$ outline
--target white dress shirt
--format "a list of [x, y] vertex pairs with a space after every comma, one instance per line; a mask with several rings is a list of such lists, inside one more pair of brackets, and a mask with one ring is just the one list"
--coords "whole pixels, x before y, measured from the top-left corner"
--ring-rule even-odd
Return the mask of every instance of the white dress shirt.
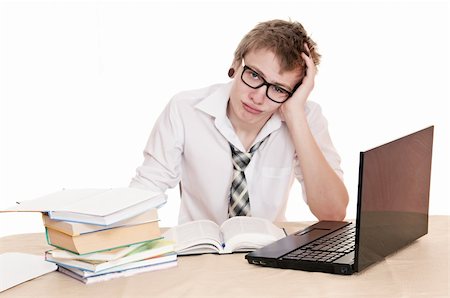
[[[170, 101], [156, 122], [144, 151], [145, 160], [141, 166], [137, 168], [136, 175], [132, 180], [130, 186], [165, 192], [167, 188], [174, 188], [180, 182], [182, 186], [181, 202], [179, 216], [179, 223], [201, 219], [210, 219], [220, 224], [228, 218], [228, 208], [233, 169], [231, 151], [228, 141], [241, 151], [245, 151], [226, 114], [231, 83], [214, 85], [203, 89], [184, 92], [177, 95]], [[282, 120], [277, 112], [267, 122], [256, 137], [254, 144], [271, 135], [255, 153], [245, 171], [247, 182], [252, 216], [266, 218], [272, 221], [285, 221], [285, 212], [291, 186], [295, 177], [303, 185], [303, 177], [286, 124]], [[328, 130], [327, 122], [322, 114], [320, 106], [316, 103], [307, 100], [305, 111], [312, 134], [328, 162], [342, 180], [343, 175], [340, 165], [340, 158], [333, 145]], [[303, 190], [303, 199], [307, 200]]]

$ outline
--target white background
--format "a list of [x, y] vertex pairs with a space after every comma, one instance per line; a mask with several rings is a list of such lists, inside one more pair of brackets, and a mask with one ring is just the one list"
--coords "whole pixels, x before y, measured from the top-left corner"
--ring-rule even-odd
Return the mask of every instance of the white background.
[[[355, 218], [359, 151], [368, 149], [430, 125], [435, 125], [435, 135], [430, 206], [430, 214], [449, 214], [449, 140], [449, 6], [447, 2], [418, 1], [352, 2], [257, 1], [199, 2], [150, 2], [106, 1], [78, 2], [4, 1], [0, 3], [0, 164], [0, 209], [13, 205], [17, 201], [30, 199], [65, 188], [106, 187], [126, 187], [143, 159], [142, 151], [155, 120], [171, 97], [177, 92], [226, 81], [234, 50], [243, 35], [261, 21], [277, 18], [299, 20], [318, 44], [323, 59], [311, 99], [321, 104], [328, 119], [333, 140], [342, 157], [346, 183], [351, 197], [347, 217]], [[39, 214], [0, 214], [0, 236], [15, 233], [43, 231]], [[287, 217], [291, 220], [314, 220], [299, 196], [300, 191], [297, 185], [293, 189]], [[170, 190], [168, 204], [159, 211], [163, 226], [176, 224], [179, 204], [178, 190]]]

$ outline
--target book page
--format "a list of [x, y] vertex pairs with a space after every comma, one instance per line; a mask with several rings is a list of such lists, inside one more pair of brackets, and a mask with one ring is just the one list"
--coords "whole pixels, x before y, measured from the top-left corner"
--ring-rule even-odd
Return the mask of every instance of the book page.
[[264, 246], [284, 237], [286, 236], [282, 229], [276, 226], [268, 220], [262, 218], [242, 216], [238, 216], [229, 219], [222, 224], [221, 229], [225, 244], [224, 250], [228, 253], [234, 251], [250, 251]]
[[[223, 241], [221, 237], [218, 225], [210, 220], [199, 220], [197, 221], [189, 222], [172, 228], [163, 234], [165, 238], [174, 242], [175, 242], [175, 251], [179, 253], [186, 249], [190, 249], [191, 253], [218, 252], [222, 249], [222, 245]], [[195, 249], [193, 248], [200, 245], [206, 249]]]

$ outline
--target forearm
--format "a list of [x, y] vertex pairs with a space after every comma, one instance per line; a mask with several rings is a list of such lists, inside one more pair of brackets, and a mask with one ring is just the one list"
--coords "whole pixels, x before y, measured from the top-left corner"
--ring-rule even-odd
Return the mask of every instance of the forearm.
[[341, 220], [345, 217], [348, 200], [348, 194], [345, 186], [342, 181], [326, 160], [315, 140], [307, 123], [306, 116], [300, 116], [296, 115], [292, 117], [285, 115], [287, 124], [292, 138], [303, 175], [304, 181], [304, 185], [308, 204], [311, 211], [319, 220]]

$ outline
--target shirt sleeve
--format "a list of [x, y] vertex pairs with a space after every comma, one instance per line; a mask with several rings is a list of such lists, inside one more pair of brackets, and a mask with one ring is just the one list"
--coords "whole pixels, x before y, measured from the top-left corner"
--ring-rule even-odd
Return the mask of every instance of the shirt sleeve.
[[[341, 180], [343, 180], [343, 172], [341, 168], [341, 159], [337, 151], [334, 146], [329, 133], [328, 126], [328, 122], [322, 113], [322, 110], [319, 104], [308, 100], [305, 110], [307, 116], [307, 120], [312, 134], [316, 142], [324, 156], [327, 161], [331, 167], [336, 173]], [[303, 195], [304, 200], [307, 201], [306, 194], [304, 189], [303, 178], [298, 158], [296, 156], [295, 161], [295, 173], [297, 180], [301, 183], [302, 187]]]
[[157, 191], [165, 192], [168, 188], [172, 188], [176, 186], [180, 180], [181, 172], [181, 160], [183, 149], [184, 138], [182, 122], [176, 100], [172, 99], [159, 117], [150, 135], [144, 150], [144, 161], [142, 165], [137, 168], [135, 177], [131, 179], [130, 187], [149, 189]]

